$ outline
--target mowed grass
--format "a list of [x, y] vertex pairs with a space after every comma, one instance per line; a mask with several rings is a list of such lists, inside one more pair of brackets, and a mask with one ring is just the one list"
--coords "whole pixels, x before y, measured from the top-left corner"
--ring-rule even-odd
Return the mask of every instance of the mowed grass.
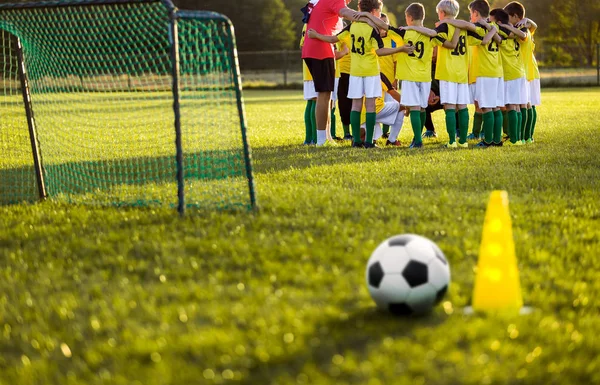
[[[300, 92], [245, 92], [246, 109], [260, 211], [256, 212], [192, 212], [180, 219], [171, 208], [102, 208], [52, 203], [0, 207], [0, 385], [59, 384], [443, 384], [600, 384], [600, 159], [599, 88], [570, 90], [544, 90], [534, 144], [523, 147], [457, 150], [439, 148], [446, 139], [441, 111], [433, 115], [441, 137], [421, 150], [402, 148], [369, 150], [303, 147], [303, 103]], [[377, 244], [393, 234], [418, 233], [436, 241], [451, 262], [452, 283], [445, 301], [426, 317], [398, 319], [375, 310], [364, 282], [365, 263]], [[463, 307], [469, 306], [487, 198], [493, 189], [508, 190], [524, 301], [536, 310], [528, 316], [463, 315]], [[408, 144], [410, 128], [405, 124], [401, 139]]]

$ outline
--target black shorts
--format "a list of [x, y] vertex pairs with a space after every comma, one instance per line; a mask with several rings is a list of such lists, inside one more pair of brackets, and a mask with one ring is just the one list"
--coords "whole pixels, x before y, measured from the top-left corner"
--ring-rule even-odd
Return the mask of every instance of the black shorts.
[[334, 92], [335, 67], [334, 58], [319, 59], [309, 58], [303, 58], [313, 78], [316, 93], [317, 92]]

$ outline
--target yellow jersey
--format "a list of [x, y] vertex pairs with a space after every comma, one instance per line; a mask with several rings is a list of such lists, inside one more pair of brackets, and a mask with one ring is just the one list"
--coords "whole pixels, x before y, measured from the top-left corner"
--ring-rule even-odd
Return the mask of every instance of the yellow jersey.
[[476, 49], [474, 45], [469, 45], [467, 49], [468, 59], [469, 64], [468, 75], [468, 84], [472, 84], [476, 83], [476, 79], [474, 67], [474, 53]]
[[350, 76], [363, 77], [378, 76], [380, 72], [379, 62], [375, 51], [380, 48], [383, 48], [383, 42], [378, 31], [367, 24], [362, 22], [353, 22], [341, 31], [337, 36], [339, 40], [344, 42], [350, 48], [351, 61]]
[[521, 29], [529, 35], [526, 40], [521, 42], [521, 57], [525, 68], [526, 78], [528, 82], [535, 79], [540, 79], [540, 74], [538, 66], [536, 59], [534, 55], [535, 43], [531, 34], [529, 30]]
[[[500, 45], [500, 52], [502, 63], [504, 81], [509, 81], [521, 78], [525, 78], [525, 69], [523, 61], [521, 57], [521, 42], [519, 38], [503, 38], [502, 42]], [[502, 27], [500, 27], [503, 33], [508, 36], [512, 32]]]
[[432, 39], [432, 43], [438, 48], [435, 77], [436, 79], [455, 83], [468, 83], [468, 70], [469, 66], [467, 49], [468, 45], [468, 36], [466, 30], [461, 30], [457, 46], [454, 50], [443, 47], [444, 42], [452, 39], [454, 35], [455, 27], [446, 23], [441, 23], [436, 29], [437, 35]]
[[[474, 76], [477, 78], [481, 77], [494, 78], [503, 78], [503, 71], [499, 45], [496, 41], [492, 40], [486, 45], [477, 45], [477, 46], [473, 53], [473, 62]], [[482, 29], [475, 32], [468, 31], [469, 36], [481, 41], [487, 32], [483, 32], [487, 30], [481, 24], [477, 23], [475, 25]], [[495, 24], [491, 23], [493, 25], [497, 27]]]
[[[389, 90], [393, 89], [392, 85], [388, 79], [381, 72], [380, 77], [381, 75], [382, 96], [375, 99], [375, 112], [378, 114], [384, 109], [385, 103], [384, 99], [385, 95]], [[363, 100], [363, 106], [361, 112], [361, 124], [364, 124], [366, 121], [366, 106]]]
[[[381, 73], [383, 73], [388, 79], [392, 81], [395, 79], [396, 65], [396, 55], [389, 55], [383, 56], [378, 57]], [[388, 31], [388, 36], [381, 38], [384, 44], [384, 48], [395, 48], [396, 44], [390, 36]]]
[[404, 80], [414, 82], [430, 82], [432, 79], [431, 73], [433, 50], [434, 45], [431, 38], [418, 32], [411, 30], [403, 30], [390, 27], [388, 32], [391, 38], [399, 45], [403, 45], [407, 44], [416, 48], [412, 54], [401, 53], [397, 53], [396, 77], [399, 80]]
[[[350, 57], [350, 53], [348, 53], [348, 54], [336, 61], [336, 75], [339, 67], [339, 72], [342, 73], [349, 74], [350, 72], [351, 61]], [[335, 44], [338, 51], [342, 51], [346, 45], [346, 44], [342, 42], [339, 42]]]
[[[312, 75], [311, 74], [304, 60], [302, 58], [303, 72], [302, 70], [303, 76], [303, 81], [313, 81]], [[300, 48], [301, 50], [304, 43], [304, 42], [307, 26], [307, 24], [304, 24], [302, 31], [300, 42]]]

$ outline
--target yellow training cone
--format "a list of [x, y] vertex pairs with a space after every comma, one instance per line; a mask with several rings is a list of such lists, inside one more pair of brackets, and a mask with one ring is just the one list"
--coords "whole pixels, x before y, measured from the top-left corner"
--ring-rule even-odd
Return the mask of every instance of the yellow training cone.
[[508, 195], [506, 191], [493, 191], [488, 204], [484, 224], [475, 281], [472, 306], [474, 311], [495, 311], [520, 313], [523, 304], [512, 230], [512, 225], [508, 205]]

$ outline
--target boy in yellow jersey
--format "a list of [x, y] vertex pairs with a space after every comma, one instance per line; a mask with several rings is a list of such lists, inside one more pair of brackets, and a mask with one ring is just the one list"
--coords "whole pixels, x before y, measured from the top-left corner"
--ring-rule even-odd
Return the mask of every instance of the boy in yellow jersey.
[[338, 137], [336, 130], [336, 116], [335, 118], [336, 104], [338, 97], [339, 84], [341, 77], [341, 70], [339, 62], [345, 57], [349, 55], [349, 51], [346, 45], [338, 43], [337, 42], [335, 46], [335, 58], [336, 62], [335, 68], [334, 91], [332, 92], [331, 107], [330, 134], [330, 139], [337, 140], [342, 140], [342, 138]]
[[509, 23], [521, 28], [522, 32], [524, 27], [530, 34], [529, 38], [521, 43], [521, 56], [525, 66], [526, 78], [528, 82], [528, 102], [526, 108], [521, 108], [521, 112], [524, 117], [521, 119], [526, 120], [524, 139], [527, 143], [533, 142], [533, 134], [537, 117], [537, 113], [535, 107], [541, 105], [540, 75], [536, 59], [533, 53], [535, 48], [535, 44], [532, 37], [537, 29], [536, 23], [529, 19], [525, 18], [525, 8], [521, 3], [514, 1], [506, 5], [504, 9], [509, 16]]
[[503, 9], [497, 8], [490, 11], [490, 20], [498, 25], [501, 32], [508, 36], [500, 45], [500, 51], [504, 76], [504, 82], [505, 104], [507, 112], [509, 137], [511, 144], [522, 144], [520, 139], [524, 133], [524, 125], [522, 130], [520, 129], [518, 116], [521, 112], [521, 107], [526, 108], [528, 98], [524, 64], [520, 56], [520, 43], [528, 38], [528, 33], [523, 32], [508, 24], [509, 16]]
[[[363, 22], [354, 22], [335, 36], [325, 36], [311, 29], [307, 32], [309, 37], [333, 44], [343, 40], [351, 50], [351, 67], [348, 97], [352, 99], [351, 124], [353, 140], [352, 147], [374, 148], [373, 137], [376, 119], [375, 106], [375, 99], [381, 96], [380, 71], [377, 55], [391, 54], [390, 49], [385, 49], [378, 30]], [[381, 0], [360, 0], [359, 5], [360, 12], [368, 12], [380, 18], [382, 4]], [[367, 129], [365, 142], [363, 145], [360, 135], [360, 116], [363, 105], [364, 96], [367, 114], [366, 125]], [[407, 51], [410, 47], [404, 47]]]
[[[475, 0], [469, 4], [471, 23], [454, 20], [446, 20], [447, 23], [469, 31], [468, 36], [481, 40], [473, 52], [473, 67], [476, 79], [475, 100], [482, 111], [484, 138], [477, 147], [485, 148], [493, 145], [502, 146], [502, 124], [503, 120], [500, 108], [504, 106], [504, 91], [503, 72], [499, 49], [499, 44], [503, 40], [497, 33], [496, 26], [488, 24], [485, 19], [489, 16], [489, 3], [485, 0]], [[481, 32], [484, 27], [489, 31], [484, 37]]]
[[415, 49], [409, 55], [397, 54], [396, 77], [401, 83], [401, 105], [410, 111], [411, 124], [414, 136], [410, 148], [422, 148], [422, 138], [421, 133], [424, 123], [425, 109], [428, 105], [429, 96], [431, 87], [431, 70], [433, 51], [433, 45], [430, 38], [437, 33], [433, 30], [423, 27], [423, 22], [425, 15], [425, 9], [421, 3], [412, 3], [405, 9], [405, 18], [407, 26], [400, 29], [390, 27], [388, 31], [389, 36], [400, 46], [407, 44]]
[[[395, 75], [396, 59], [396, 55], [378, 56], [381, 73], [390, 83], [393, 89], [396, 89]], [[396, 44], [388, 35], [388, 31], [380, 28], [380, 35], [384, 44], [384, 48], [395, 48]], [[389, 135], [389, 125], [383, 123], [382, 131], [383, 137], [387, 139]], [[382, 21], [389, 25], [389, 20], [386, 14], [382, 12], [381, 17]], [[391, 96], [386, 92], [384, 96], [385, 101], [393, 100]]]
[[344, 51], [349, 53], [336, 60], [336, 75], [339, 68], [340, 77], [338, 81], [337, 94], [338, 109], [344, 132], [343, 140], [352, 140], [352, 136], [350, 134], [350, 115], [352, 104], [352, 100], [347, 97], [348, 93], [351, 60], [350, 58], [349, 49], [346, 44], [342, 42], [335, 43], [338, 51]]
[[[459, 3], [455, 0], [441, 0], [436, 8], [441, 24], [436, 27], [436, 35], [432, 42], [439, 46], [437, 60], [435, 77], [439, 80], [440, 100], [444, 108], [446, 116], [446, 127], [449, 137], [449, 141], [445, 146], [449, 148], [468, 147], [467, 138], [469, 123], [469, 116], [467, 105], [471, 103], [470, 93], [468, 83], [469, 58], [468, 53], [468, 44], [476, 44], [462, 26], [455, 24], [459, 21], [455, 19], [459, 11]], [[473, 27], [473, 31], [478, 32], [477, 36], [486, 34], [488, 25]], [[461, 137], [456, 141], [457, 113], [458, 111], [458, 125]], [[448, 45], [448, 39], [452, 36], [456, 44]]]
[[[400, 94], [394, 89], [393, 85], [382, 72], [380, 75], [381, 78], [382, 96], [375, 100], [376, 123], [380, 123], [385, 125], [392, 126], [386, 142], [386, 146], [400, 146], [401, 142], [397, 140], [405, 117], [404, 110], [400, 105]], [[361, 129], [366, 129], [366, 112], [364, 108], [361, 113]]]
[[[306, 100], [306, 105], [304, 114], [305, 130], [305, 138], [304, 145], [311, 145], [316, 144], [317, 139], [316, 124], [316, 117], [315, 112], [317, 96], [318, 96], [314, 86], [314, 82], [306, 64], [303, 60], [303, 88], [304, 100]], [[302, 48], [304, 42], [307, 25], [305, 23], [302, 30], [302, 34], [300, 42], [300, 48]]]

